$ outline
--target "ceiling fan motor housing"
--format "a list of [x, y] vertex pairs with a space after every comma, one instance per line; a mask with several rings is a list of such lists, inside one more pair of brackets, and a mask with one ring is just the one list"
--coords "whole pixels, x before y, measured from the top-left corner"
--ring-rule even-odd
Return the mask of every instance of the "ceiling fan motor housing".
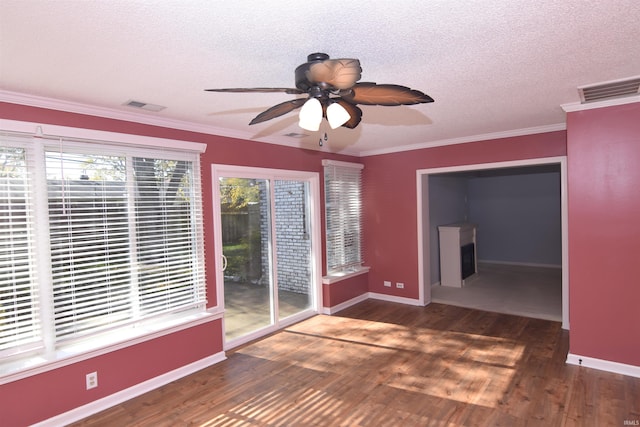
[[[302, 91], [307, 92], [314, 86], [319, 86], [317, 83], [311, 83], [308, 79], [306, 74], [309, 70], [311, 65], [329, 59], [329, 55], [322, 53], [313, 53], [307, 56], [307, 62], [298, 66], [295, 70], [295, 81], [296, 87]], [[311, 96], [318, 97], [318, 96], [310, 93]], [[324, 88], [320, 86], [322, 90], [330, 88]]]

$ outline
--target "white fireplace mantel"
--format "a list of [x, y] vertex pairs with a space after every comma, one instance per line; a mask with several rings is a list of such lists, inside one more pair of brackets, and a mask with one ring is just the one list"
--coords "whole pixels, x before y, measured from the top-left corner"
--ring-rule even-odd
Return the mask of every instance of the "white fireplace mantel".
[[[473, 261], [474, 265], [474, 272], [477, 272], [477, 248], [476, 237], [477, 225], [470, 223], [456, 223], [438, 226], [440, 246], [440, 262], [441, 286], [463, 287], [466, 281], [462, 277], [462, 267], [461, 248], [469, 243], [473, 243], [475, 248], [475, 252]], [[467, 280], [473, 277], [471, 275]]]

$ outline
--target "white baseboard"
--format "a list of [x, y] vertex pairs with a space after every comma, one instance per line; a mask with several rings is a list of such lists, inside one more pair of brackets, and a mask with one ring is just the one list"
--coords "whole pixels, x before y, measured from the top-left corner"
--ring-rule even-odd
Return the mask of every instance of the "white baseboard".
[[552, 268], [561, 269], [563, 265], [559, 264], [552, 264], [534, 263], [518, 262], [514, 262], [494, 260], [480, 260], [479, 258], [478, 263], [481, 264], [492, 264], [507, 265], [514, 266], [533, 267], [548, 268]]
[[226, 356], [223, 351], [161, 375], [110, 395], [38, 423], [33, 425], [39, 427], [50, 427], [66, 425], [90, 416], [160, 387], [174, 381], [225, 360]]
[[567, 356], [566, 363], [600, 370], [634, 377], [640, 378], [640, 366], [636, 366], [589, 357], [569, 353]]
[[374, 293], [370, 292], [369, 294], [369, 298], [374, 299], [404, 304], [409, 305], [419, 306], [423, 306], [418, 299], [414, 299], [378, 293]]
[[359, 303], [368, 299], [369, 297], [368, 293], [365, 293], [332, 307], [323, 307], [322, 312], [323, 314], [330, 315], [334, 314], [337, 312]]
[[332, 307], [323, 307], [322, 313], [324, 314], [331, 315], [363, 301], [370, 299], [383, 300], [385, 301], [417, 306], [423, 306], [418, 299], [414, 299], [378, 293], [368, 292]]

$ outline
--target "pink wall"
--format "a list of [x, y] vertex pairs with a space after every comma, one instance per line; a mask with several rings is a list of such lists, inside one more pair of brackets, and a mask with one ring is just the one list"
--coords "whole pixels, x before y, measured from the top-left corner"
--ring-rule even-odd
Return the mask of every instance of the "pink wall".
[[[212, 322], [149, 341], [107, 354], [0, 386], [1, 426], [24, 426], [38, 422], [112, 394], [217, 353], [222, 349], [221, 320]], [[98, 372], [98, 389], [86, 390], [85, 375], [93, 371]]]
[[[418, 299], [418, 260], [416, 171], [421, 169], [537, 158], [561, 156], [566, 155], [566, 135], [564, 131], [554, 132], [409, 151], [369, 157], [364, 158], [364, 208], [365, 264], [371, 266], [369, 274], [369, 291], [414, 299]], [[404, 289], [383, 287], [384, 280], [405, 283]]]
[[640, 102], [626, 105], [569, 113], [567, 119], [569, 223], [570, 333], [570, 352], [574, 354], [640, 366], [640, 281], [637, 269], [640, 253]]
[[363, 274], [347, 279], [328, 285], [323, 285], [323, 301], [324, 307], [333, 307], [357, 297], [368, 292], [368, 274]]
[[[0, 425], [25, 425], [45, 419], [132, 386], [141, 382], [222, 351], [222, 328], [220, 320], [95, 358], [0, 386], [0, 400], [2, 407]], [[206, 265], [209, 306], [215, 306], [215, 251], [213, 227], [211, 164], [216, 163], [318, 172], [322, 178], [321, 160], [325, 158], [346, 161], [359, 161], [353, 157], [254, 142], [110, 119], [5, 103], [0, 103], [0, 118], [5, 119], [73, 127], [206, 143], [208, 148], [201, 158], [203, 178], [203, 194]], [[94, 390], [85, 390], [85, 374], [99, 370], [99, 387]], [[329, 299], [340, 299], [340, 295], [333, 297], [330, 292], [324, 295]]]

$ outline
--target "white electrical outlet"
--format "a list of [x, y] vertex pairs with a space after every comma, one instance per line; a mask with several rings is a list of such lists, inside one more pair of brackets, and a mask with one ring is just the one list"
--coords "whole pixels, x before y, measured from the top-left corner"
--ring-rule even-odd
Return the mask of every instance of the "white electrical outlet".
[[384, 283], [383, 283], [385, 287], [391, 287], [391, 285], [392, 285], [390, 281], [384, 281]]
[[86, 375], [86, 388], [87, 390], [95, 388], [98, 386], [98, 379], [97, 372], [93, 372]]
[[396, 282], [396, 288], [400, 289], [404, 289], [404, 283], [400, 282]]

